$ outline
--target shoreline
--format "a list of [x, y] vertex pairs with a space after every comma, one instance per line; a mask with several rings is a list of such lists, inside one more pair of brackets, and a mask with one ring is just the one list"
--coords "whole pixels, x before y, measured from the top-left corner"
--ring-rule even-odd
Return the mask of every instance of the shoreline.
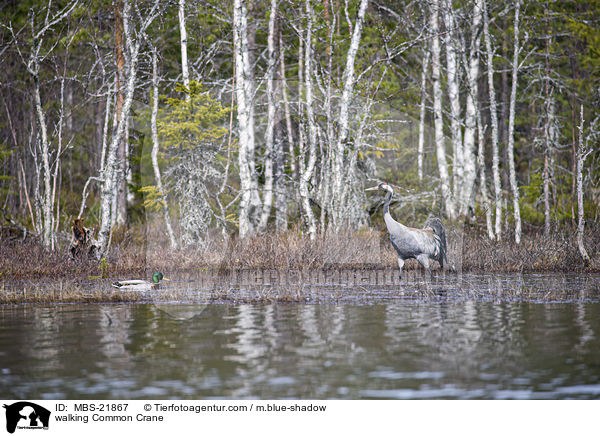
[[[12, 240], [0, 240], [0, 304], [33, 302], [37, 303], [140, 302], [148, 301], [147, 297], [138, 293], [113, 290], [112, 281], [124, 279], [148, 279], [156, 270], [179, 283], [191, 283], [198, 288], [213, 292], [212, 301], [283, 302], [303, 302], [308, 298], [319, 298], [324, 302], [336, 300], [327, 295], [314, 295], [301, 288], [325, 286], [344, 290], [351, 286], [368, 289], [397, 288], [407, 282], [398, 282], [397, 258], [386, 233], [371, 229], [361, 231], [319, 236], [313, 241], [294, 231], [259, 236], [242, 240], [234, 238], [214, 239], [203, 246], [169, 250], [165, 241], [130, 242], [136, 239], [133, 234], [115, 241], [108, 257], [100, 261], [83, 258], [72, 260], [67, 244], [52, 253], [31, 239], [23, 243]], [[498, 278], [504, 276], [517, 277], [521, 274], [548, 276], [564, 275], [590, 277], [600, 272], [600, 232], [593, 228], [587, 229], [585, 242], [592, 261], [586, 265], [579, 255], [575, 240], [567, 229], [545, 237], [537, 233], [525, 234], [519, 246], [510, 241], [490, 241], [477, 227], [468, 227], [461, 230], [449, 229], [448, 262], [442, 273], [437, 262], [432, 263], [433, 281], [423, 279], [424, 270], [413, 258], [406, 261], [403, 277], [412, 277], [410, 285], [417, 299], [421, 297], [418, 291], [445, 284], [452, 286], [464, 275]], [[495, 292], [491, 284], [483, 283], [483, 293], [476, 288], [468, 292], [483, 299], [487, 288], [493, 294], [512, 295], [510, 290]], [[236, 291], [243, 288], [256, 290], [253, 295], [243, 295]], [[457, 291], [454, 296], [462, 298], [462, 293]], [[301, 290], [287, 292], [287, 287]], [[167, 289], [173, 290], [173, 283]]]
[[400, 282], [397, 276], [397, 269], [359, 269], [294, 271], [284, 272], [273, 270], [245, 269], [231, 272], [212, 270], [171, 275], [168, 283], [162, 282], [158, 289], [145, 292], [123, 291], [110, 287], [115, 278], [41, 279], [4, 279], [0, 285], [0, 305], [81, 303], [82, 304], [107, 303], [242, 304], [296, 303], [305, 304], [380, 304], [399, 299], [466, 301], [495, 301], [499, 302], [538, 301], [542, 302], [565, 301], [600, 302], [600, 274], [593, 272], [552, 273], [542, 272], [507, 272], [501, 273], [436, 271], [431, 278], [420, 269], [407, 270]]

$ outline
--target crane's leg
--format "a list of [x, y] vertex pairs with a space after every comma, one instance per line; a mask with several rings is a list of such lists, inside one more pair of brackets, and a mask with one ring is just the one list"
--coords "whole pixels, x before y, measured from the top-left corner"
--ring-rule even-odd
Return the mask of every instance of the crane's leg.
[[433, 278], [433, 274], [430, 268], [429, 263], [429, 256], [426, 254], [421, 254], [416, 257], [416, 258], [419, 263], [423, 266], [426, 272], [429, 272], [430, 277]]
[[402, 269], [404, 265], [405, 261], [402, 258], [398, 257], [399, 273], [399, 280], [403, 279], [402, 278]]

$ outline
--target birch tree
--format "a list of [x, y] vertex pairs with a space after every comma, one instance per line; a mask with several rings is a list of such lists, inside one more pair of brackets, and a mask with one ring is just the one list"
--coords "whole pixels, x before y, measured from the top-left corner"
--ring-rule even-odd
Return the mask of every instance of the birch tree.
[[316, 220], [310, 202], [308, 187], [310, 181], [312, 177], [316, 162], [316, 128], [313, 103], [313, 74], [311, 66], [313, 62], [313, 54], [312, 50], [313, 38], [313, 11], [309, 0], [305, 0], [307, 20], [306, 36], [304, 44], [305, 51], [304, 58], [304, 86], [306, 119], [308, 127], [308, 132], [306, 144], [308, 147], [308, 157], [306, 157], [303, 149], [301, 148], [299, 164], [299, 190], [302, 203], [303, 212], [306, 222], [310, 239], [316, 238]]
[[333, 187], [331, 195], [332, 204], [331, 211], [332, 225], [335, 230], [341, 229], [346, 217], [345, 211], [347, 210], [349, 199], [344, 197], [344, 186], [345, 174], [353, 170], [353, 168], [344, 167], [344, 157], [349, 145], [350, 106], [354, 92], [355, 78], [355, 63], [360, 43], [366, 10], [368, 5], [368, 0], [361, 0], [356, 20], [353, 26], [350, 45], [346, 57], [346, 62], [342, 80], [343, 88], [340, 102], [338, 119], [339, 127], [337, 138], [333, 154]]
[[137, 76], [137, 65], [141, 47], [145, 37], [146, 30], [158, 15], [159, 9], [159, 0], [155, 0], [146, 17], [142, 19], [139, 9], [136, 14], [140, 22], [139, 29], [134, 33], [130, 20], [131, 16], [131, 5], [129, 0], [124, 0], [123, 13], [123, 22], [126, 47], [128, 54], [128, 61], [125, 76], [126, 80], [125, 95], [121, 115], [114, 131], [107, 151], [106, 164], [102, 175], [103, 179], [101, 190], [101, 199], [100, 212], [101, 226], [98, 234], [99, 256], [105, 255], [108, 249], [109, 238], [112, 227], [112, 219], [111, 215], [112, 205], [118, 192], [115, 188], [115, 173], [117, 169], [117, 151], [125, 132], [126, 121], [133, 101]]
[[497, 240], [501, 240], [502, 228], [502, 191], [500, 178], [499, 161], [498, 126], [498, 117], [496, 97], [494, 85], [494, 75], [493, 58], [494, 54], [492, 50], [491, 40], [489, 30], [489, 13], [487, 5], [487, 0], [483, 0], [484, 12], [484, 37], [486, 48], [488, 87], [490, 104], [491, 135], [492, 149], [492, 170], [494, 186], [495, 200], [495, 235]]
[[[463, 162], [464, 166], [462, 188], [460, 191], [460, 207], [459, 214], [463, 216], [467, 214], [473, 191], [474, 184], [476, 177], [475, 150], [475, 136], [478, 123], [477, 118], [479, 108], [477, 102], [479, 91], [478, 83], [480, 56], [479, 58], [481, 27], [483, 8], [483, 0], [477, 0], [474, 6], [472, 20], [470, 28], [471, 37], [470, 46], [467, 59], [465, 65], [468, 87], [466, 98], [465, 120]], [[487, 203], [487, 192], [484, 197]], [[483, 181], [485, 184], [485, 174]]]
[[454, 197], [457, 201], [457, 209], [458, 215], [463, 214], [468, 205], [463, 204], [462, 188], [462, 184], [464, 177], [464, 158], [461, 125], [461, 110], [459, 88], [460, 73], [458, 69], [457, 54], [457, 48], [455, 45], [457, 41], [457, 34], [455, 27], [454, 13], [451, 0], [443, 0], [443, 17], [445, 25], [444, 41], [446, 50], [447, 80], [448, 97], [450, 109], [450, 126], [453, 155], [453, 185]]
[[[33, 80], [34, 92], [34, 106], [39, 130], [43, 178], [42, 225], [37, 227], [42, 229], [42, 242], [45, 247], [51, 248], [54, 237], [53, 217], [54, 213], [54, 200], [52, 188], [52, 176], [50, 160], [51, 154], [46, 117], [41, 97], [40, 82], [40, 65], [50, 52], [42, 53], [42, 48], [47, 32], [70, 15], [78, 3], [78, 0], [69, 3], [54, 15], [50, 16], [51, 8], [46, 9], [43, 25], [38, 29], [35, 22], [36, 14], [31, 12], [30, 19], [32, 46], [27, 62], [19, 49], [19, 54], [25, 63], [29, 74]], [[60, 157], [57, 152], [55, 165], [59, 165], [58, 161]], [[13, 37], [16, 42], [16, 36], [13, 31]]]
[[274, 133], [276, 109], [275, 93], [276, 55], [275, 48], [276, 34], [277, 0], [271, 0], [268, 30], [268, 42], [266, 91], [267, 97], [267, 123], [265, 135], [265, 180], [262, 211], [259, 224], [259, 231], [264, 233], [272, 209], [274, 184], [273, 162], [275, 153], [274, 144]]
[[516, 177], [514, 155], [514, 132], [515, 116], [516, 100], [518, 84], [519, 56], [520, 49], [519, 34], [519, 24], [520, 0], [515, 0], [514, 35], [513, 57], [512, 70], [512, 81], [509, 112], [508, 137], [507, 151], [508, 157], [510, 183], [513, 195], [513, 205], [515, 225], [515, 242], [520, 245], [521, 237], [521, 222], [520, 211], [519, 190]]
[[[39, 55], [43, 34], [39, 37], [34, 39], [34, 49], [28, 65], [29, 71], [33, 78], [34, 84], [34, 98], [36, 110], [41, 137], [41, 149], [44, 187], [43, 216], [43, 231], [42, 242], [48, 249], [52, 241], [52, 212], [53, 206], [51, 200], [51, 180], [50, 157], [50, 147], [48, 137], [46, 119], [41, 100], [39, 80]], [[32, 31], [33, 29], [33, 15], [32, 17]]]
[[556, 99], [550, 63], [550, 50], [552, 35], [548, 34], [545, 43], [544, 64], [543, 89], [541, 94], [544, 102], [544, 116], [541, 121], [543, 122], [541, 139], [537, 138], [533, 141], [540, 143], [543, 153], [544, 166], [542, 175], [543, 185], [544, 219], [544, 234], [549, 236], [551, 228], [551, 197], [550, 192], [554, 177], [554, 152], [555, 148], [561, 146], [558, 142], [559, 132], [559, 121], [556, 115]]
[[430, 17], [430, 28], [433, 36], [431, 41], [432, 61], [433, 97], [434, 123], [435, 144], [441, 185], [442, 196], [447, 216], [453, 221], [456, 217], [456, 210], [447, 165], [445, 145], [442, 102], [442, 89], [440, 73], [440, 47], [439, 24], [438, 20], [440, 7], [439, 0], [433, 0], [432, 3]]
[[586, 150], [584, 147], [584, 125], [583, 104], [580, 107], [580, 124], [578, 130], [578, 144], [576, 168], [577, 200], [578, 215], [577, 236], [577, 243], [579, 251], [585, 263], [589, 265], [590, 259], [585, 247], [584, 242], [584, 230], [585, 226], [583, 196], [583, 175], [584, 163], [591, 150]]
[[[187, 36], [185, 14], [185, 0], [179, 0], [178, 14], [180, 34], [181, 59], [182, 77], [183, 84], [189, 91], [190, 84], [188, 64], [187, 47]], [[188, 93], [185, 100], [190, 101], [190, 95]]]
[[[288, 88], [286, 76], [284, 47], [282, 42], [281, 33], [279, 36], [280, 60], [280, 80], [281, 94], [283, 101], [283, 107], [286, 130], [286, 136], [288, 144], [288, 159], [292, 180], [297, 180], [296, 159], [294, 148], [295, 141], [294, 140], [290, 104], [287, 90]], [[285, 210], [280, 209], [280, 215], [286, 218], [277, 220], [281, 230], [287, 228], [287, 192], [285, 192], [281, 182], [280, 185], [280, 190], [277, 195], [286, 197], [284, 201], [286, 207]], [[293, 199], [297, 197], [294, 189]]]
[[253, 101], [254, 91], [248, 47], [248, 36], [247, 9], [245, 0], [235, 0], [233, 17], [234, 39], [235, 71], [235, 86], [237, 106], [238, 136], [239, 145], [238, 160], [240, 176], [240, 183], [241, 199], [239, 207], [239, 233], [241, 238], [251, 235], [255, 231], [256, 219], [256, 214], [259, 210], [261, 204], [258, 192], [258, 183], [255, 168], [255, 141]]
[[284, 149], [284, 130], [282, 122], [284, 113], [283, 92], [285, 81], [283, 77], [285, 73], [284, 68], [282, 73], [283, 59], [284, 54], [281, 44], [281, 29], [279, 11], [275, 16], [274, 31], [274, 53], [277, 53], [274, 66], [275, 70], [274, 74], [273, 97], [275, 108], [273, 124], [274, 124], [273, 139], [274, 147], [273, 154], [274, 166], [273, 189], [275, 213], [275, 223], [277, 231], [281, 232], [287, 230], [288, 214], [288, 190], [286, 180], [285, 166], [287, 161], [291, 160], [293, 151], [288, 155], [291, 159], [286, 159], [286, 153]]

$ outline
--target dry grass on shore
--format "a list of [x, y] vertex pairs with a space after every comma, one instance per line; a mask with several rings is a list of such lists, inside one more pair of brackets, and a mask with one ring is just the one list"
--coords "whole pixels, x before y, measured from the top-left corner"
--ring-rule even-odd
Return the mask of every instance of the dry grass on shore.
[[[292, 231], [281, 234], [264, 235], [242, 240], [235, 238], [213, 240], [203, 247], [189, 247], [178, 250], [169, 250], [166, 242], [135, 244], [130, 241], [141, 238], [125, 238], [126, 242], [114, 242], [110, 255], [104, 263], [86, 259], [72, 260], [67, 246], [51, 253], [35, 242], [0, 241], [0, 279], [74, 278], [86, 278], [90, 276], [117, 277], [147, 277], [153, 270], [172, 274], [178, 271], [218, 270], [224, 272], [235, 270], [270, 269], [283, 271], [302, 270], [392, 269], [397, 268], [396, 256], [386, 233], [372, 230], [332, 235], [322, 235], [313, 240]], [[489, 241], [482, 232], [472, 228], [459, 231], [448, 230], [449, 249], [448, 260], [452, 269], [467, 271], [510, 272], [552, 271], [561, 272], [600, 272], [600, 233], [592, 229], [587, 229], [585, 241], [591, 260], [589, 265], [584, 264], [579, 254], [572, 232], [555, 233], [548, 237], [536, 234], [525, 234], [521, 244], [517, 245], [508, 238], [500, 242]], [[407, 270], [418, 268], [416, 262], [410, 261], [404, 266]]]
[[587, 229], [585, 237], [585, 246], [591, 261], [587, 266], [583, 260], [576, 245], [575, 230], [554, 233], [548, 236], [534, 233], [524, 235], [520, 245], [514, 244], [514, 238], [499, 242], [493, 242], [481, 234], [466, 235], [463, 253], [463, 269], [470, 271], [513, 272], [600, 272], [600, 229]]
[[34, 291], [28, 290], [21, 292], [16, 292], [12, 291], [0, 295], [0, 304], [11, 304], [32, 303], [36, 304], [73, 303], [132, 303], [140, 301], [140, 295], [133, 293], [108, 293], [101, 291], [90, 293], [86, 293], [77, 288], [73, 288], [62, 294], [58, 294], [39, 289]]

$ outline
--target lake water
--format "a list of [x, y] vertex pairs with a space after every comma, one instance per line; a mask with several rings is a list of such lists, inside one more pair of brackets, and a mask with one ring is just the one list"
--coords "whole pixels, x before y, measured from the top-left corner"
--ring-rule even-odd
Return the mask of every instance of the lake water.
[[213, 300], [210, 304], [155, 304], [151, 302], [132, 304], [67, 304], [45, 305], [24, 304], [0, 306], [0, 397], [19, 399], [78, 399], [223, 398], [368, 399], [372, 398], [417, 399], [453, 398], [474, 399], [600, 398], [600, 276], [546, 275], [466, 275], [460, 278], [437, 279], [434, 285], [416, 277], [394, 287], [332, 289], [330, 285], [308, 292], [307, 303], [248, 304], [249, 298]]

